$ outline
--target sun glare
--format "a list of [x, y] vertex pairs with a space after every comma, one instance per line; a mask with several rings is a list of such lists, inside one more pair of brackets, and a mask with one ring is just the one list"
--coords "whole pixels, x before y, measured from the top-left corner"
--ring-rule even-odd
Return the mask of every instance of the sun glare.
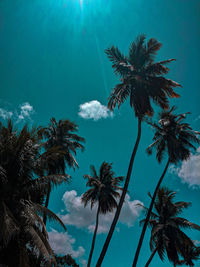
[[81, 9], [83, 6], [83, 0], [79, 0], [80, 2]]

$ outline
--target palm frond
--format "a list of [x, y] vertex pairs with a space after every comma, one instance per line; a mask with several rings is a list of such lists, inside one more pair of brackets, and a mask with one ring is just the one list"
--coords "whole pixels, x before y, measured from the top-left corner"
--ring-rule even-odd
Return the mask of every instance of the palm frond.
[[31, 204], [35, 212], [39, 214], [43, 217], [44, 215], [45, 214], [49, 220], [52, 220], [57, 222], [62, 226], [65, 231], [67, 230], [66, 227], [62, 221], [57, 215], [47, 208], [41, 205], [32, 203]]
[[130, 88], [128, 84], [124, 82], [120, 84], [117, 84], [114, 89], [109, 98], [108, 104], [108, 108], [112, 111], [113, 111], [117, 104], [118, 108], [127, 100], [127, 99], [130, 95]]
[[198, 230], [200, 231], [200, 226], [196, 224], [192, 223], [184, 218], [179, 217], [175, 217], [174, 219], [173, 217], [173, 220], [177, 225], [178, 226], [182, 228], [186, 228]]
[[51, 263], [51, 259], [49, 253], [49, 252], [44, 244], [44, 243], [36, 231], [33, 227], [25, 227], [23, 231], [24, 231], [24, 232], [27, 236], [28, 237], [30, 238], [37, 248], [41, 254], [45, 256], [45, 258], [49, 261], [47, 262]]
[[64, 182], [69, 184], [71, 176], [70, 178], [70, 176], [66, 174], [67, 175], [54, 174], [56, 175], [51, 174], [53, 175], [49, 175], [41, 177], [35, 179], [30, 181], [24, 185], [22, 186], [22, 190], [25, 189], [23, 190], [30, 192], [30, 193], [34, 192], [33, 193], [38, 191], [42, 192], [46, 192], [47, 190], [47, 186], [50, 182], [51, 186], [57, 186]]
[[120, 74], [122, 76], [126, 76], [131, 70], [131, 66], [129, 65], [128, 64], [126, 57], [123, 55], [117, 47], [112, 46], [112, 47], [105, 50], [105, 52], [111, 62], [113, 63], [113, 67], [116, 74]]
[[18, 223], [16, 219], [8, 207], [3, 201], [1, 204], [0, 213], [1, 211], [0, 221], [0, 225], [1, 229], [0, 238], [1, 242], [6, 246], [11, 239], [12, 238], [20, 232], [20, 228]]
[[155, 39], [156, 38], [152, 38], [148, 41], [147, 46], [147, 53], [152, 56], [155, 55], [156, 55], [157, 51], [160, 50], [160, 49], [162, 45], [162, 44]]

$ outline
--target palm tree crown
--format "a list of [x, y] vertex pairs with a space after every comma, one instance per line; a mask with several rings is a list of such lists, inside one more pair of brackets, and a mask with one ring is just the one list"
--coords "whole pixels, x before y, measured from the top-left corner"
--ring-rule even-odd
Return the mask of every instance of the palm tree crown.
[[[193, 266], [192, 260], [187, 251], [196, 251], [193, 253], [197, 258], [197, 249], [194, 244], [194, 242], [181, 230], [186, 228], [200, 230], [200, 226], [193, 223], [184, 218], [178, 216], [184, 209], [188, 207], [191, 203], [182, 201], [176, 202], [174, 200], [176, 193], [171, 191], [166, 188], [160, 188], [158, 192], [154, 207], [156, 211], [151, 213], [151, 217], [149, 221], [149, 225], [151, 228], [150, 248], [153, 252], [155, 249], [162, 261], [164, 261], [164, 256], [166, 252], [168, 258], [175, 266], [181, 263], [180, 257], [183, 258], [185, 263], [191, 266]], [[144, 219], [141, 223], [145, 221]]]
[[[42, 135], [46, 138], [46, 142], [44, 144], [45, 151], [43, 156], [47, 159], [46, 161], [47, 169], [47, 173], [51, 175], [54, 174], [62, 174], [69, 178], [69, 175], [65, 175], [66, 162], [69, 167], [73, 167], [74, 170], [78, 165], [74, 155], [76, 155], [78, 149], [83, 149], [84, 148], [81, 142], [84, 142], [84, 138], [81, 137], [75, 133], [78, 129], [77, 125], [72, 122], [68, 120], [60, 120], [57, 122], [55, 118], [52, 118], [48, 126], [48, 127], [42, 129], [41, 131]], [[51, 186], [49, 183], [45, 203], [45, 207], [48, 207], [51, 190]], [[43, 219], [45, 226], [47, 219], [45, 215]], [[51, 159], [53, 155], [53, 160]]]
[[94, 204], [98, 202], [99, 204], [100, 209], [100, 213], [106, 214], [104, 213], [110, 212], [115, 208], [117, 207], [117, 203], [116, 198], [117, 198], [121, 195], [118, 191], [122, 188], [119, 186], [121, 181], [123, 181], [123, 177], [122, 176], [118, 177], [114, 177], [115, 174], [112, 170], [112, 164], [107, 163], [103, 162], [101, 166], [98, 175], [97, 173], [94, 166], [91, 166], [91, 170], [92, 176], [88, 175], [84, 175], [84, 177], [88, 180], [87, 185], [87, 186], [92, 187], [82, 195], [82, 200], [85, 206], [89, 203], [91, 204], [91, 208], [93, 208]]
[[152, 38], [145, 42], [145, 35], [140, 35], [130, 46], [129, 52], [127, 56], [123, 55], [118, 48], [113, 46], [105, 51], [112, 63], [116, 74], [118, 74], [121, 78], [121, 83], [116, 85], [109, 99], [108, 107], [113, 110], [116, 105], [120, 106], [130, 96], [130, 105], [134, 110], [137, 117], [142, 118], [146, 115], [153, 116], [153, 108], [151, 104], [151, 100], [165, 110], [169, 107], [167, 97], [179, 97], [179, 95], [174, 92], [173, 88], [181, 85], [169, 79], [164, 78], [163, 75], [167, 74], [170, 70], [165, 65], [175, 60], [174, 59], [170, 59], [154, 63], [156, 54], [162, 45], [157, 40]]
[[91, 168], [92, 176], [88, 175], [83, 176], [88, 180], [86, 185], [91, 188], [82, 195], [82, 200], [86, 207], [89, 202], [91, 205], [91, 210], [96, 202], [98, 205], [96, 217], [96, 222], [90, 253], [89, 255], [87, 267], [90, 267], [91, 262], [94, 249], [97, 231], [98, 231], [99, 215], [101, 213], [106, 214], [104, 213], [110, 212], [117, 207], [117, 203], [116, 198], [120, 198], [119, 190], [122, 189], [118, 186], [123, 179], [123, 177], [114, 177], [115, 174], [112, 170], [112, 165], [105, 162], [103, 162], [101, 166], [98, 175], [93, 165]]
[[45, 143], [45, 148], [48, 152], [49, 149], [57, 148], [61, 151], [61, 156], [55, 164], [56, 168], [56, 170], [55, 171], [53, 167], [53, 171], [64, 173], [65, 171], [65, 161], [69, 167], [73, 167], [73, 170], [74, 168], [79, 166], [74, 156], [77, 152], [77, 148], [83, 150], [84, 148], [81, 142], [84, 142], [84, 138], [83, 138], [76, 134], [75, 133], [78, 129], [77, 125], [74, 123], [68, 120], [62, 120], [56, 121], [56, 119], [52, 118], [48, 126], [49, 127], [44, 128], [43, 130], [43, 134], [46, 139], [47, 139]]
[[152, 153], [152, 149], [155, 148], [156, 150], [156, 155], [158, 162], [161, 162], [165, 153], [167, 153], [169, 157], [170, 162], [176, 164], [181, 161], [188, 159], [190, 155], [190, 149], [196, 150], [194, 143], [200, 144], [200, 139], [196, 136], [200, 133], [192, 130], [191, 126], [187, 123], [181, 121], [186, 117], [186, 113], [177, 115], [173, 114], [175, 107], [172, 107], [171, 110], [166, 111], [162, 111], [159, 116], [159, 123], [155, 123], [147, 122], [155, 129], [155, 133], [153, 138], [154, 142], [147, 148], [147, 152], [150, 154]]

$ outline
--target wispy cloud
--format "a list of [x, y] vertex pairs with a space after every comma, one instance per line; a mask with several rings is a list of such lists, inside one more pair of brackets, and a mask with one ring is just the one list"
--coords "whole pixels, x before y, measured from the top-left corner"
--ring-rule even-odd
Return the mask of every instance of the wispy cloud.
[[196, 154], [192, 154], [190, 158], [186, 161], [183, 161], [180, 167], [180, 168], [173, 167], [170, 169], [172, 173], [176, 174], [181, 180], [182, 182], [187, 184], [191, 187], [193, 188], [197, 188], [200, 187], [200, 149], [198, 149]]
[[18, 123], [25, 120], [31, 120], [31, 115], [35, 113], [33, 106], [29, 103], [27, 102], [20, 104], [18, 109], [13, 109], [12, 111], [10, 107], [8, 110], [7, 105], [3, 105], [1, 102], [0, 104], [4, 106], [2, 107], [0, 107], [0, 118], [4, 120], [8, 120], [6, 119], [11, 118], [17, 123]]
[[7, 119], [12, 117], [13, 116], [13, 112], [11, 111], [9, 111], [3, 108], [0, 108], [0, 117], [4, 119], [4, 120], [8, 120]]
[[30, 119], [30, 117], [34, 112], [33, 106], [32, 106], [27, 102], [26, 102], [20, 105], [20, 112], [18, 116], [18, 120], [21, 120]]
[[49, 241], [53, 250], [56, 254], [59, 254], [64, 255], [69, 254], [74, 258], [78, 258], [83, 256], [85, 252], [85, 249], [81, 246], [79, 246], [76, 250], [74, 247], [75, 242], [76, 244], [76, 239], [72, 237], [72, 236], [65, 232], [59, 232], [53, 229], [52, 230], [52, 231], [48, 233], [49, 237]]
[[96, 121], [103, 118], [105, 119], [113, 116], [113, 113], [109, 111], [109, 110], [106, 106], [101, 104], [100, 102], [96, 100], [92, 100], [92, 101], [84, 103], [79, 106], [79, 111], [78, 115], [84, 119], [92, 119], [95, 121]]
[[[61, 218], [66, 225], [73, 225], [79, 228], [87, 228], [90, 233], [94, 231], [97, 208], [97, 205], [94, 206], [92, 210], [89, 205], [85, 207], [81, 201], [81, 196], [78, 196], [76, 190], [66, 191], [63, 196], [63, 200], [66, 208], [67, 214], [60, 215]], [[143, 204], [138, 200], [131, 200], [129, 195], [127, 195], [120, 215], [119, 221], [129, 227], [133, 226], [134, 223], [139, 216], [142, 209], [143, 208], [137, 204]], [[106, 215], [100, 215], [99, 222], [98, 233], [104, 233], [108, 232], [109, 228], [114, 216], [115, 211], [107, 213]]]

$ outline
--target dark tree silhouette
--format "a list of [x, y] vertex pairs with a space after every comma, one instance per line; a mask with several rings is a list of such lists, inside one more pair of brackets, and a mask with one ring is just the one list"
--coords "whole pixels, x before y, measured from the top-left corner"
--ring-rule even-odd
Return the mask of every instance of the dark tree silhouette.
[[[1, 262], [9, 266], [16, 266], [24, 267], [29, 264], [30, 257], [30, 251], [36, 251], [44, 256], [49, 264], [55, 262], [54, 254], [49, 244], [46, 228], [41, 218], [45, 214], [48, 218], [59, 222], [66, 231], [66, 228], [60, 219], [50, 210], [42, 206], [43, 199], [46, 193], [47, 184], [58, 184], [64, 181], [64, 177], [60, 175], [54, 176], [48, 176], [38, 177], [37, 175], [40, 171], [41, 165], [40, 163], [41, 137], [37, 128], [32, 128], [30, 131], [26, 125], [19, 131], [14, 128], [12, 123], [9, 119], [7, 127], [0, 124], [0, 225], [1, 229], [0, 234], [0, 256]], [[42, 227], [44, 230], [42, 233]]]
[[98, 226], [99, 216], [100, 213], [105, 214], [112, 211], [113, 209], [117, 207], [117, 201], [116, 199], [120, 197], [119, 190], [122, 188], [118, 187], [123, 180], [123, 177], [116, 177], [112, 169], [112, 165], [105, 162], [103, 162], [101, 166], [98, 175], [94, 166], [91, 166], [91, 170], [92, 176], [88, 175], [83, 176], [87, 179], [87, 185], [91, 188], [85, 192], [82, 197], [82, 200], [85, 206], [90, 203], [92, 209], [95, 203], [97, 203], [98, 209], [97, 207], [96, 223], [92, 243], [90, 252], [87, 266], [90, 267], [93, 253], [95, 244], [96, 236], [98, 230]]
[[[151, 228], [150, 248], [152, 252], [150, 257], [145, 266], [148, 267], [152, 260], [154, 255], [157, 253], [162, 261], [164, 261], [164, 255], [166, 254], [170, 262], [175, 266], [179, 265], [183, 263], [187, 265], [194, 266], [193, 261], [198, 258], [199, 253], [199, 249], [195, 246], [193, 241], [181, 230], [184, 229], [193, 229], [200, 230], [200, 226], [191, 222], [186, 219], [178, 216], [180, 213], [192, 203], [182, 201], [174, 202], [174, 198], [177, 192], [173, 192], [166, 188], [159, 188], [155, 203], [155, 212], [151, 212], [151, 217], [148, 223]], [[140, 222], [145, 223], [145, 219]], [[183, 258], [183, 260], [180, 259]]]
[[152, 116], [153, 114], [153, 108], [151, 102], [152, 101], [163, 109], [169, 108], [168, 97], [175, 98], [180, 96], [174, 92], [173, 88], [181, 85], [163, 76], [169, 72], [169, 69], [165, 65], [173, 61], [175, 59], [164, 60], [166, 61], [155, 62], [155, 56], [161, 47], [161, 43], [156, 40], [157, 39], [152, 38], [145, 42], [145, 35], [140, 35], [130, 46], [129, 52], [127, 56], [123, 55], [118, 48], [113, 46], [106, 50], [106, 54], [112, 63], [115, 73], [120, 76], [121, 83], [117, 84], [110, 96], [108, 106], [110, 110], [114, 109], [116, 105], [119, 107], [129, 98], [131, 108], [133, 108], [138, 121], [138, 133], [133, 151], [131, 157], [125, 182], [122, 194], [110, 230], [108, 234], [101, 253], [97, 263], [98, 267], [101, 265], [107, 250], [115, 228], [118, 220], [128, 187], [135, 157], [140, 140], [141, 134], [141, 124], [145, 115]]
[[[84, 138], [83, 138], [76, 134], [78, 129], [77, 125], [72, 122], [68, 120], [60, 120], [57, 122], [55, 118], [52, 118], [48, 126], [42, 130], [42, 134], [46, 139], [44, 146], [46, 151], [45, 156], [47, 160], [48, 170], [48, 175], [56, 174], [60, 174], [64, 175], [69, 178], [69, 175], [65, 175], [65, 169], [66, 165], [74, 168], [79, 166], [75, 158], [78, 149], [84, 150], [84, 148], [81, 142], [84, 142]], [[51, 189], [51, 184], [49, 184], [47, 193], [46, 198], [45, 205], [46, 209], [48, 207]], [[52, 160], [52, 155], [57, 155], [56, 159]], [[46, 215], [43, 219], [45, 226], [46, 224]]]
[[134, 267], [136, 266], [139, 254], [142, 244], [148, 223], [157, 193], [162, 182], [164, 178], [170, 163], [175, 164], [181, 161], [186, 160], [190, 157], [190, 149], [196, 150], [194, 143], [200, 144], [200, 140], [197, 136], [198, 132], [192, 130], [188, 123], [181, 122], [185, 119], [187, 113], [177, 115], [173, 114], [175, 107], [172, 107], [172, 109], [168, 111], [164, 111], [160, 113], [159, 118], [159, 124], [148, 122], [155, 130], [155, 134], [153, 140], [154, 142], [147, 148], [147, 152], [150, 154], [152, 153], [152, 149], [155, 148], [156, 150], [156, 157], [159, 163], [163, 160], [164, 154], [168, 154], [168, 160], [164, 170], [158, 182], [154, 192], [144, 225], [142, 231], [136, 252], [133, 264]]

